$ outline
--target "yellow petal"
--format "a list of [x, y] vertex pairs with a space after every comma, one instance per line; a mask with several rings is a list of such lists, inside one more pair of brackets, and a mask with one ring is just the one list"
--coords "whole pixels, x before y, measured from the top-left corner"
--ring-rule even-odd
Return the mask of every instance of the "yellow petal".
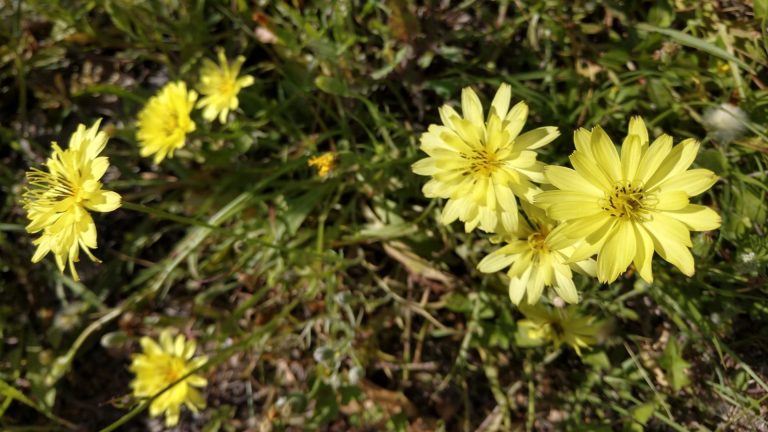
[[690, 139], [686, 139], [673, 148], [666, 157], [652, 176], [646, 181], [646, 187], [650, 189], [654, 187], [658, 184], [669, 178], [685, 171], [694, 161], [700, 145], [696, 140]]
[[568, 303], [576, 303], [579, 301], [578, 294], [574, 283], [572, 279], [572, 275], [569, 268], [564, 265], [554, 267], [554, 275], [557, 283], [554, 286], [556, 292], [562, 299]]
[[501, 84], [495, 95], [491, 105], [491, 110], [489, 114], [494, 114], [500, 119], [504, 119], [508, 112], [511, 99], [511, 88], [509, 84], [503, 83], [505, 84]]
[[527, 119], [528, 111], [528, 106], [523, 102], [518, 102], [507, 114], [506, 118], [503, 119], [507, 123], [505, 129], [509, 134], [511, 140], [517, 138]]
[[510, 278], [509, 289], [509, 293], [510, 299], [514, 305], [519, 305], [526, 292], [526, 290], [532, 269], [529, 265], [524, 272], [519, 276], [513, 276]]
[[651, 232], [655, 248], [661, 257], [676, 267], [687, 276], [692, 276], [695, 271], [695, 266], [693, 257], [691, 254], [689, 249], [683, 244], [674, 240], [670, 239], [659, 238], [655, 233]]
[[105, 173], [109, 166], [109, 161], [107, 157], [97, 157], [91, 162], [90, 169], [90, 177], [94, 180], [99, 180]]
[[441, 120], [444, 125], [450, 129], [455, 132], [456, 131], [456, 127], [454, 123], [457, 119], [461, 119], [459, 115], [451, 106], [447, 105], [442, 105], [438, 110]]
[[570, 157], [571, 164], [579, 175], [591, 183], [598, 189], [604, 191], [613, 190], [614, 179], [609, 178], [600, 168], [595, 161], [585, 154], [577, 151], [573, 153]]
[[559, 189], [564, 190], [578, 191], [582, 193], [589, 194], [599, 197], [604, 195], [603, 191], [597, 187], [594, 183], [587, 180], [576, 171], [566, 167], [550, 165], [544, 168], [544, 173], [547, 178], [553, 185]]
[[655, 206], [655, 210], [660, 211], [675, 210], [679, 210], [687, 206], [689, 202], [688, 196], [685, 192], [677, 190], [671, 191], [661, 191], [655, 195], [658, 200], [657, 204]]
[[630, 119], [628, 131], [628, 135], [632, 135], [639, 136], [640, 144], [643, 148], [649, 144], [649, 135], [646, 127], [643, 120], [641, 116], [634, 116]]
[[657, 138], [650, 146], [641, 159], [636, 178], [649, 189], [653, 186], [648, 183], [648, 181], [656, 172], [659, 167], [669, 154], [672, 148], [672, 137], [666, 134]]
[[606, 237], [614, 227], [616, 219], [606, 215], [597, 215], [599, 216], [581, 218], [570, 221], [561, 225], [556, 228], [557, 232], [571, 239], [583, 239], [589, 243], [596, 243]]
[[121, 197], [117, 192], [103, 190], [92, 195], [85, 204], [88, 209], [99, 212], [110, 212], [115, 210], [121, 206]]
[[628, 135], [622, 146], [621, 153], [621, 163], [622, 179], [628, 181], [633, 181], [635, 177], [642, 155], [642, 151], [640, 137], [636, 135]]
[[[531, 274], [528, 280], [527, 289], [527, 303], [530, 305], [536, 304], [540, 298], [544, 288], [547, 277], [547, 273], [552, 270], [544, 265], [539, 264], [531, 267]], [[539, 258], [547, 257], [545, 255]]]
[[652, 267], [652, 259], [654, 252], [653, 240], [648, 232], [639, 224], [635, 224], [633, 227], [635, 231], [635, 237], [637, 240], [637, 248], [634, 260], [635, 267], [642, 279], [649, 283], [653, 282]]
[[707, 231], [719, 228], [721, 224], [721, 217], [711, 208], [699, 205], [691, 204], [680, 210], [665, 212], [668, 216], [681, 222], [691, 230], [696, 231]]
[[565, 202], [561, 202], [550, 205], [547, 209], [547, 213], [552, 219], [564, 221], [582, 218], [588, 218], [606, 213], [591, 196], [586, 196], [587, 199], [581, 201]]
[[484, 123], [484, 119], [482, 105], [477, 95], [470, 87], [467, 87], [462, 90], [461, 101], [463, 117], [470, 122], [477, 125]]
[[574, 132], [574, 142], [576, 150], [577, 151], [584, 154], [585, 156], [594, 161], [594, 156], [590, 142], [591, 140], [591, 131], [584, 128], [580, 128]]
[[426, 158], [418, 161], [411, 165], [411, 169], [415, 174], [420, 175], [427, 176], [431, 176], [441, 171], [436, 167], [435, 158]]
[[647, 229], [655, 238], [663, 242], [670, 241], [678, 243], [691, 248], [690, 233], [686, 226], [681, 222], [669, 216], [665, 213], [656, 212], [651, 219], [642, 223], [643, 227]]
[[598, 167], [602, 169], [613, 183], [614, 182], [621, 179], [621, 162], [615, 146], [610, 138], [601, 127], [597, 126], [592, 131], [590, 144]]
[[500, 249], [483, 258], [478, 264], [477, 269], [484, 273], [491, 273], [496, 272], [511, 265], [514, 261], [517, 255], [502, 254]]
[[540, 148], [550, 143], [559, 137], [560, 133], [557, 127], [541, 127], [529, 131], [521, 135], [516, 138], [514, 147], [516, 151], [521, 151], [525, 149], [531, 150]]
[[677, 190], [685, 192], [690, 197], [699, 195], [713, 186], [717, 181], [719, 177], [712, 172], [706, 169], [694, 169], [677, 174], [669, 177], [659, 184], [657, 187], [666, 190]]
[[598, 254], [597, 265], [597, 275], [599, 280], [604, 283], [610, 283], [617, 279], [628, 267], [635, 256], [637, 242], [633, 228], [632, 223], [627, 221], [623, 221], [618, 224], [612, 235], [606, 242]]

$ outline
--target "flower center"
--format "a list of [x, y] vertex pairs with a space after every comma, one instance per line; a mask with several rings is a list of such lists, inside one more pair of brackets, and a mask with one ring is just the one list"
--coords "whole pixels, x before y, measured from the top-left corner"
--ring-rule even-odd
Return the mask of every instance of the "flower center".
[[474, 174], [481, 176], [489, 177], [498, 167], [500, 167], [502, 162], [497, 158], [497, 154], [494, 152], [490, 152], [485, 149], [477, 149], [464, 157], [470, 161], [470, 171]]
[[226, 97], [232, 96], [230, 95], [234, 93], [234, 84], [233, 80], [227, 78], [223, 78], [220, 83], [218, 89], [221, 95], [222, 95]]
[[550, 328], [551, 330], [557, 338], [561, 338], [565, 333], [565, 330], [562, 325], [559, 321], [555, 321], [551, 323], [550, 324]]
[[653, 207], [656, 201], [654, 196], [643, 191], [642, 184], [634, 184], [631, 182], [621, 182], [616, 184], [611, 192], [607, 194], [602, 203], [603, 210], [607, 211], [611, 216], [628, 220], [642, 220], [647, 219], [648, 213]]
[[185, 366], [184, 361], [180, 358], [176, 357], [172, 357], [168, 359], [168, 361], [164, 374], [165, 383], [170, 384], [175, 382], [185, 374]]
[[545, 242], [546, 237], [543, 233], [535, 232], [528, 236], [528, 243], [531, 249], [536, 252], [547, 252], [548, 248]]

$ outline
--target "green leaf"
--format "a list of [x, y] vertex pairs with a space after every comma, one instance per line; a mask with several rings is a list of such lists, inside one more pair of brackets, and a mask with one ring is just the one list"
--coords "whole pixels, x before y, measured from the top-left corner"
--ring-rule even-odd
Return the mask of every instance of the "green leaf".
[[2, 380], [0, 380], [0, 395], [10, 399], [15, 400], [41, 413], [55, 422], [68, 427], [74, 429], [74, 425], [64, 420], [57, 417], [46, 408], [30, 399], [20, 391]]
[[762, 20], [768, 18], [768, 0], [754, 0], [753, 11], [754, 17], [758, 20]]
[[336, 78], [327, 76], [318, 76], [315, 80], [315, 84], [318, 88], [324, 92], [334, 95], [347, 97], [351, 96], [351, 92], [345, 82]]
[[655, 403], [646, 403], [633, 407], [630, 412], [632, 417], [633, 423], [631, 423], [627, 429], [633, 431], [643, 431], [645, 426], [650, 418], [652, 417], [655, 411]]
[[753, 74], [755, 73], [751, 67], [735, 56], [727, 51], [717, 46], [698, 38], [676, 30], [661, 28], [645, 23], [637, 23], [636, 28], [642, 31], [659, 33], [673, 39], [682, 45], [700, 50], [726, 61], [734, 62], [740, 67]]
[[682, 349], [674, 338], [671, 338], [668, 343], [662, 355], [659, 360], [659, 363], [666, 372], [666, 376], [672, 388], [676, 392], [691, 383], [685, 370], [692, 365], [682, 358]]

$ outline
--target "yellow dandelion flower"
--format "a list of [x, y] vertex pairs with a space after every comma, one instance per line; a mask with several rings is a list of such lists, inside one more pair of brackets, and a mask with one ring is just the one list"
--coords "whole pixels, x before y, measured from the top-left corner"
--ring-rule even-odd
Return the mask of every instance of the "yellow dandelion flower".
[[514, 233], [505, 233], [498, 237], [505, 245], [483, 258], [478, 265], [480, 272], [491, 273], [510, 267], [507, 273], [510, 279], [509, 286], [509, 294], [511, 301], [517, 306], [527, 293], [527, 303], [532, 305], [537, 303], [545, 287], [553, 287], [558, 296], [568, 303], [576, 303], [580, 300], [572, 276], [572, 269], [594, 277], [595, 271], [595, 262], [591, 258], [569, 264], [570, 256], [576, 248], [572, 245], [556, 248], [552, 245], [556, 242], [551, 232], [556, 223], [545, 216], [541, 210], [523, 202], [523, 207], [531, 222], [530, 226], [525, 220], [520, 222], [518, 231]]
[[720, 216], [710, 208], [689, 203], [689, 198], [707, 191], [718, 179], [714, 173], [705, 169], [688, 170], [698, 152], [699, 142], [689, 138], [673, 147], [672, 137], [664, 134], [649, 145], [648, 132], [641, 117], [633, 117], [630, 122], [628, 134], [619, 153], [611, 140], [599, 126], [590, 131], [582, 129], [575, 132], [576, 151], [569, 157], [575, 169], [549, 165], [545, 170], [546, 177], [558, 190], [541, 192], [536, 198], [536, 203], [545, 207], [549, 216], [563, 223], [556, 230], [564, 239], [585, 239], [571, 257], [572, 262], [597, 253], [597, 275], [599, 280], [606, 283], [614, 281], [633, 262], [641, 277], [648, 282], [652, 281], [651, 261], [655, 251], [689, 277], [694, 273], [694, 261], [689, 249], [691, 245], [690, 231], [704, 231], [719, 228], [721, 221]]
[[582, 348], [588, 349], [598, 341], [596, 336], [602, 329], [603, 324], [593, 316], [581, 316], [573, 305], [566, 308], [550, 308], [542, 306], [529, 306], [521, 305], [520, 310], [527, 318], [517, 322], [516, 340], [519, 346], [537, 346], [549, 343], [558, 348], [563, 344], [569, 345], [580, 357]]
[[230, 111], [237, 109], [239, 102], [237, 96], [241, 89], [254, 84], [254, 78], [249, 75], [237, 77], [245, 60], [245, 56], [238, 56], [234, 62], [228, 62], [223, 48], [217, 48], [218, 65], [206, 58], [203, 62], [198, 89], [204, 97], [199, 101], [197, 107], [204, 109], [203, 116], [207, 121], [212, 121], [218, 116], [219, 123], [224, 123]]
[[321, 155], [313, 157], [308, 160], [308, 166], [316, 168], [320, 177], [325, 177], [334, 169], [335, 165], [335, 156], [333, 152], [328, 152]]
[[139, 115], [137, 137], [140, 143], [142, 156], [149, 156], [154, 154], [154, 161], [157, 165], [167, 157], [172, 157], [175, 150], [184, 146], [187, 134], [195, 130], [196, 126], [190, 115], [198, 95], [194, 90], [188, 90], [184, 82], [179, 81], [168, 84], [161, 89], [159, 93], [150, 99]]
[[30, 233], [42, 232], [41, 236], [32, 243], [38, 246], [31, 262], [36, 263], [42, 260], [49, 252], [53, 252], [59, 269], [63, 272], [67, 263], [74, 279], [79, 280], [74, 263], [79, 261], [80, 248], [93, 262], [100, 262], [89, 250], [97, 248], [97, 236], [95, 224], [88, 211], [110, 212], [121, 206], [121, 196], [115, 192], [102, 189], [101, 179], [109, 166], [108, 158], [99, 155], [106, 145], [108, 138], [106, 134], [98, 131], [101, 120], [97, 120], [89, 129], [82, 123], [71, 137], [67, 150], [61, 149], [56, 142], [52, 143], [53, 155], [46, 160], [47, 172], [34, 168], [26, 174], [29, 184], [22, 197], [22, 202], [30, 222], [25, 229]]
[[203, 387], [207, 385], [207, 379], [197, 374], [190, 374], [190, 372], [204, 365], [208, 360], [206, 356], [197, 357], [193, 359], [196, 349], [196, 344], [193, 340], [187, 341], [183, 335], [177, 335], [175, 339], [171, 336], [170, 330], [166, 329], [160, 333], [159, 344], [149, 337], [142, 337], [140, 341], [143, 353], [134, 355], [129, 369], [136, 374], [136, 378], [131, 382], [134, 396], [138, 398], [152, 398], [172, 384], [177, 383], [169, 389], [155, 398], [149, 406], [150, 416], [154, 417], [165, 413], [165, 424], [169, 427], [175, 426], [179, 422], [180, 409], [182, 404], [194, 412], [205, 408], [206, 404], [205, 400], [195, 387]]
[[557, 127], [544, 127], [520, 134], [527, 119], [528, 107], [524, 102], [520, 102], [510, 109], [511, 89], [509, 85], [502, 84], [494, 97], [488, 117], [484, 120], [482, 104], [473, 89], [465, 88], [462, 92], [462, 107], [463, 117], [448, 105], [442, 106], [439, 111], [443, 125], [431, 125], [426, 133], [422, 134], [420, 148], [430, 156], [413, 164], [412, 169], [416, 174], [433, 177], [423, 186], [424, 195], [431, 198], [443, 198], [448, 200], [441, 214], [441, 222], [448, 225], [457, 219], [465, 223], [467, 233], [478, 227], [487, 232], [494, 232], [500, 222], [506, 232], [516, 231], [519, 218], [516, 197], [530, 201], [535, 191], [531, 181], [545, 181], [542, 172], [543, 164], [537, 161], [535, 150], [553, 141], [559, 134]]

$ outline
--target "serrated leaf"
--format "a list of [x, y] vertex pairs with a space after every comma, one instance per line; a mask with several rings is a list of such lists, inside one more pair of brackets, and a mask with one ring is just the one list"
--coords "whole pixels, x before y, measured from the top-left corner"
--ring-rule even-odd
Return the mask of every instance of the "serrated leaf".
[[658, 362], [664, 370], [668, 381], [675, 392], [690, 384], [690, 380], [687, 375], [686, 370], [692, 365], [683, 359], [682, 354], [682, 349], [675, 339], [671, 338], [667, 344], [663, 353]]

